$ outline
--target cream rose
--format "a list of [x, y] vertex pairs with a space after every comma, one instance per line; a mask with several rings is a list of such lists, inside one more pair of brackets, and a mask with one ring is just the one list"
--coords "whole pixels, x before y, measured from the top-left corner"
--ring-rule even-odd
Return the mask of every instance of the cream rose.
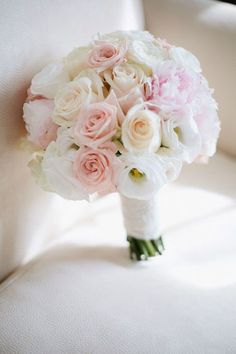
[[76, 80], [71, 82], [63, 87], [58, 93], [55, 98], [55, 108], [53, 114], [53, 120], [60, 125], [65, 126], [71, 126], [81, 107], [81, 105], [86, 104], [97, 101], [97, 96], [92, 90], [92, 83], [89, 78], [81, 77]]
[[106, 70], [104, 73], [104, 77], [105, 79], [116, 94], [118, 98], [119, 97], [126, 95], [129, 91], [135, 87], [140, 86], [145, 82], [146, 76], [144, 72], [140, 66], [135, 64], [126, 63], [122, 63], [122, 64], [116, 66], [111, 70]]
[[137, 105], [130, 109], [122, 125], [122, 140], [125, 147], [129, 152], [137, 153], [142, 152], [156, 152], [160, 146], [161, 142], [160, 123], [160, 117], [155, 113], [149, 110], [144, 109], [143, 105]]
[[46, 65], [40, 72], [36, 74], [32, 80], [31, 84], [30, 89], [31, 94], [35, 95], [39, 95], [50, 99], [54, 98], [61, 86], [68, 82], [69, 81], [69, 77], [62, 63], [52, 63], [47, 65]]

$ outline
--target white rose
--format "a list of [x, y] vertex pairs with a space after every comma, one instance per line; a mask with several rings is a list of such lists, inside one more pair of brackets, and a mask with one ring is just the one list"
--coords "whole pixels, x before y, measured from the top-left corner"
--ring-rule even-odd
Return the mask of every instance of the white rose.
[[201, 139], [197, 125], [192, 116], [191, 110], [187, 108], [182, 112], [174, 113], [170, 115], [167, 119], [162, 121], [162, 145], [170, 150], [173, 155], [189, 163], [190, 163], [199, 155], [200, 151], [201, 143]]
[[87, 104], [98, 100], [97, 95], [93, 92], [92, 87], [92, 81], [88, 78], [82, 77], [65, 85], [58, 93], [55, 98], [55, 108], [53, 114], [53, 118], [54, 122], [60, 125], [65, 126], [72, 126], [74, 118], [77, 116], [80, 109], [83, 104]]
[[76, 200], [88, 199], [88, 195], [83, 188], [80, 183], [75, 177], [73, 173], [73, 163], [75, 156], [77, 150], [72, 148], [62, 153], [58, 146], [57, 142], [52, 142], [48, 147], [45, 152], [42, 162], [42, 171], [46, 179], [47, 184], [52, 192], [54, 192], [67, 199]]
[[133, 153], [146, 152], [153, 152], [157, 151], [160, 146], [161, 142], [160, 125], [160, 117], [155, 113], [149, 110], [143, 108], [143, 105], [137, 105], [130, 109], [122, 125], [122, 141], [125, 147], [128, 151]]
[[146, 75], [140, 66], [135, 64], [127, 63], [123, 63], [116, 66], [111, 69], [104, 71], [104, 77], [105, 79], [116, 94], [118, 98], [119, 97], [126, 95], [130, 90], [138, 86], [142, 86], [146, 79]]
[[91, 86], [92, 90], [97, 96], [98, 101], [100, 101], [104, 100], [104, 94], [106, 97], [108, 93], [107, 90], [104, 85], [102, 78], [98, 75], [94, 69], [85, 69], [87, 70], [82, 70], [78, 76], [74, 79], [76, 80], [83, 77], [88, 78], [91, 80]]
[[66, 69], [69, 75], [72, 80], [83, 70], [87, 68], [87, 63], [89, 52], [91, 48], [89, 46], [86, 46], [82, 47], [76, 48], [65, 57], [64, 60], [65, 69]]
[[69, 77], [62, 63], [52, 63], [47, 65], [40, 71], [40, 72], [36, 74], [32, 80], [30, 90], [32, 94], [37, 95], [41, 95], [49, 99], [54, 98], [57, 92], [60, 88], [63, 85], [69, 81]]
[[198, 73], [202, 72], [201, 71], [200, 63], [198, 60], [192, 53], [181, 47], [174, 47], [174, 46], [169, 49], [169, 55], [170, 59], [172, 59], [179, 65], [183, 67], [188, 68]]
[[[160, 157], [156, 154], [152, 154], [137, 156], [130, 154], [125, 154], [121, 156], [122, 164], [122, 168], [118, 180], [118, 191], [123, 195], [127, 197], [142, 200], [146, 200], [152, 198], [154, 193], [156, 193], [163, 185], [177, 176], [180, 170], [180, 162], [172, 159], [171, 161], [164, 158]], [[176, 169], [176, 174], [172, 171]]]

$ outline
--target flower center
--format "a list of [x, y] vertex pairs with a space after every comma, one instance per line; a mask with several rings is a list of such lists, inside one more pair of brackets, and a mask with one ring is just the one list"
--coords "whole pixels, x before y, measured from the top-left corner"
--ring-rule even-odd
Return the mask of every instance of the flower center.
[[140, 181], [145, 177], [145, 173], [144, 173], [140, 171], [136, 168], [132, 168], [129, 172], [129, 176], [135, 181]]

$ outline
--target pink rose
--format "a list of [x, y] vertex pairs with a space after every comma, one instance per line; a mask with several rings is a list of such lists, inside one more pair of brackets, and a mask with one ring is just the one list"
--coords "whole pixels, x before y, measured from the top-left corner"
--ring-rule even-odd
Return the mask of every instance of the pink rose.
[[35, 100], [25, 103], [23, 109], [23, 117], [26, 124], [26, 128], [28, 132], [28, 138], [32, 143], [41, 148], [46, 149], [50, 142], [56, 140], [57, 136], [57, 132], [58, 126], [52, 120], [52, 112], [54, 107], [53, 100], [41, 99], [39, 100]]
[[112, 150], [105, 148], [96, 150], [88, 147], [81, 147], [76, 154], [73, 166], [74, 175], [84, 187], [88, 193], [93, 193], [97, 192], [101, 194], [105, 194], [116, 191], [116, 184], [119, 161]]
[[117, 119], [117, 108], [113, 105], [111, 105], [105, 102], [100, 102], [87, 105], [82, 108], [79, 114], [77, 122], [74, 128], [74, 138], [78, 141], [79, 145], [84, 145], [89, 146], [95, 148], [99, 146], [105, 142], [111, 139], [115, 134], [118, 126]]
[[120, 64], [124, 61], [124, 57], [127, 50], [127, 46], [126, 42], [122, 42], [118, 45], [116, 45], [112, 43], [105, 41], [99, 40], [95, 42], [95, 45], [91, 51], [89, 56], [88, 59], [88, 63], [89, 67], [94, 68], [95, 68], [99, 71], [103, 71], [112, 66]]

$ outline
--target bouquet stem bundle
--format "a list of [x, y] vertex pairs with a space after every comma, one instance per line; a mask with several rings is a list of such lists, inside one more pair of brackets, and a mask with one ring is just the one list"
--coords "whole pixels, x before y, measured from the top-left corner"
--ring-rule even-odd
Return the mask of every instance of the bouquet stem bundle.
[[162, 236], [156, 239], [148, 240], [143, 240], [137, 239], [131, 236], [127, 236], [127, 240], [130, 244], [129, 248], [130, 252], [130, 258], [136, 260], [140, 261], [143, 260], [148, 260], [149, 257], [154, 257], [158, 255], [162, 255], [163, 252], [165, 248], [163, 243]]
[[159, 231], [158, 204], [157, 195], [154, 195], [151, 199], [147, 200], [139, 200], [125, 197], [121, 195], [122, 208], [123, 212], [124, 222], [127, 233], [127, 241], [129, 242], [130, 256], [131, 259], [135, 259], [139, 261], [143, 260], [147, 260], [151, 257], [157, 256], [162, 254], [164, 250], [164, 246], [162, 238]]

